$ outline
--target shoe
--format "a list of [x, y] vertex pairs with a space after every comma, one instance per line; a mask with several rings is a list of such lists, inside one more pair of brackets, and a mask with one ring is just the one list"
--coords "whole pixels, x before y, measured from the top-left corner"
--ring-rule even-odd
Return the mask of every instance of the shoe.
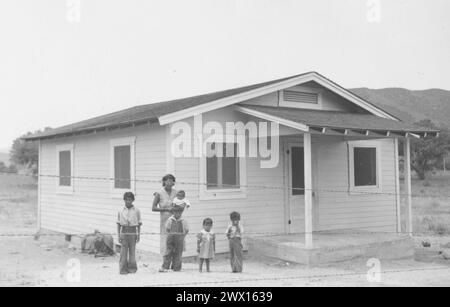
[[168, 270], [163, 268], [160, 268], [159, 271], [160, 273], [164, 273], [168, 272]]

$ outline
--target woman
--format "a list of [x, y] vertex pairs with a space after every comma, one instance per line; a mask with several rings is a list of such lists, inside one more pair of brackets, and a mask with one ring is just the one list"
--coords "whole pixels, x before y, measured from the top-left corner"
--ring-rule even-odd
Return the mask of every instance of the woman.
[[177, 192], [173, 187], [175, 184], [175, 177], [171, 174], [167, 174], [162, 178], [162, 182], [163, 188], [159, 191], [154, 193], [154, 198], [152, 207], [152, 211], [156, 212], [160, 212], [160, 249], [162, 257], [166, 254], [166, 240], [167, 236], [165, 228], [165, 224], [167, 220], [171, 215], [170, 210], [172, 202], [176, 196]]

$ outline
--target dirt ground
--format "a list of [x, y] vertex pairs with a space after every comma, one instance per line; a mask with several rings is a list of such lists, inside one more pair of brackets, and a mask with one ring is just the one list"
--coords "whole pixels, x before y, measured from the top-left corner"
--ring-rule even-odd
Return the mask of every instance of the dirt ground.
[[[7, 177], [0, 179], [0, 257], [0, 286], [201, 286], [217, 286], [221, 287], [240, 286], [385, 286], [450, 286], [450, 260], [445, 260], [439, 253], [443, 244], [450, 244], [450, 235], [432, 235], [426, 234], [416, 237], [416, 260], [381, 261], [379, 280], [373, 280], [377, 275], [369, 274], [371, 267], [367, 266], [367, 259], [356, 259], [348, 262], [313, 268], [272, 259], [251, 257], [247, 255], [244, 264], [244, 271], [241, 275], [231, 273], [227, 256], [220, 255], [211, 263], [212, 273], [199, 273], [195, 259], [184, 262], [182, 272], [157, 273], [162, 261], [159, 257], [148, 254], [139, 254], [139, 269], [137, 274], [123, 276], [118, 274], [118, 256], [105, 258], [96, 258], [68, 248], [63, 235], [59, 234], [43, 235], [36, 241], [34, 235], [36, 228], [36, 216], [35, 212], [37, 195], [35, 181], [29, 178]], [[421, 203], [428, 216], [432, 214], [441, 218], [448, 218], [449, 199], [441, 200], [439, 207], [425, 200]], [[431, 247], [422, 247], [424, 241], [430, 243]], [[424, 186], [426, 192], [431, 187]], [[80, 264], [78, 271], [76, 263]]]
[[[422, 253], [421, 261], [408, 260], [390, 261], [381, 261], [380, 281], [370, 281], [367, 276], [370, 268], [366, 264], [367, 258], [326, 266], [310, 268], [273, 259], [254, 258], [247, 256], [244, 265], [244, 272], [240, 274], [231, 273], [227, 257], [220, 255], [211, 265], [212, 273], [199, 273], [197, 264], [194, 259], [184, 263], [182, 272], [157, 273], [162, 261], [159, 258], [148, 254], [139, 254], [139, 270], [135, 275], [118, 275], [118, 256], [103, 258], [96, 258], [92, 255], [83, 254], [68, 248], [62, 235], [41, 236], [37, 241], [32, 235], [32, 229], [28, 229], [29, 236], [0, 236], [0, 286], [187, 286], [257, 286], [269, 286], [273, 287], [284, 286], [450, 286], [450, 261], [446, 261], [436, 253]], [[72, 266], [73, 260], [80, 263], [79, 270]]]

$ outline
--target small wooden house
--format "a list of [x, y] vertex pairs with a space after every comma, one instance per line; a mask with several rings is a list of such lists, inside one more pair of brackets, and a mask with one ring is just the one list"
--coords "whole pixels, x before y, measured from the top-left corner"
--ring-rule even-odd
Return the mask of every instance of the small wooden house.
[[[307, 250], [315, 247], [315, 234], [364, 231], [380, 233], [401, 233], [400, 193], [398, 163], [398, 143], [402, 139], [409, 160], [409, 139], [413, 137], [436, 136], [438, 132], [405, 123], [381, 108], [359, 97], [316, 72], [310, 72], [273, 81], [182, 99], [139, 106], [54, 129], [25, 138], [39, 141], [39, 227], [68, 234], [88, 233], [96, 229], [105, 232], [115, 233], [116, 212], [123, 206], [122, 196], [125, 191], [133, 191], [136, 195], [136, 206], [141, 210], [143, 218], [143, 234], [138, 248], [157, 253], [160, 248], [160, 215], [151, 210], [154, 192], [161, 189], [161, 177], [169, 172], [176, 176], [176, 189], [184, 189], [192, 206], [184, 213], [193, 234], [200, 231], [204, 217], [212, 217], [217, 235], [217, 252], [225, 252], [228, 248], [225, 235], [221, 235], [227, 227], [230, 212], [237, 211], [241, 214], [247, 238], [289, 234], [298, 234]], [[260, 156], [211, 157], [185, 154], [174, 154], [174, 147], [184, 140], [186, 144], [196, 144], [191, 152], [210, 146], [220, 147], [224, 144], [237, 143], [236, 138], [224, 138], [211, 144], [197, 141], [208, 139], [214, 128], [205, 128], [210, 122], [225, 127], [229, 123], [242, 123], [244, 127], [243, 139], [250, 144], [254, 137], [249, 130], [267, 127], [269, 141], [259, 135], [254, 143], [267, 142], [272, 143], [267, 148], [276, 149], [278, 158], [273, 165], [263, 166], [268, 157]], [[195, 255], [195, 235], [189, 235], [185, 255]], [[408, 227], [407, 231], [411, 231], [411, 210], [405, 215]], [[406, 192], [410, 194], [410, 173], [407, 167]], [[192, 134], [180, 134], [183, 127]]]

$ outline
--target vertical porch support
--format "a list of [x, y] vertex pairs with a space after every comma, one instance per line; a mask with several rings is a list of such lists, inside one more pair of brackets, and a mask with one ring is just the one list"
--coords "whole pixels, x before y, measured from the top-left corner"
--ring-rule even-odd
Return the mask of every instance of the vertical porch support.
[[395, 138], [394, 141], [395, 150], [394, 148], [395, 169], [395, 174], [396, 200], [397, 223], [397, 233], [401, 233], [402, 231], [401, 218], [401, 207], [400, 186], [400, 180], [399, 159], [399, 152], [398, 154], [399, 145], [398, 138]]
[[311, 138], [311, 133], [303, 133], [304, 157], [304, 185], [305, 189], [304, 193], [305, 203], [305, 212], [304, 216], [305, 226], [305, 248], [312, 248], [313, 246], [312, 230], [313, 230], [312, 224], [313, 220], [312, 201], [312, 175]]
[[405, 181], [406, 201], [407, 215], [407, 231], [410, 236], [412, 236], [412, 207], [411, 184], [411, 170], [410, 143], [410, 139], [411, 138], [407, 137], [404, 140], [404, 159]]

